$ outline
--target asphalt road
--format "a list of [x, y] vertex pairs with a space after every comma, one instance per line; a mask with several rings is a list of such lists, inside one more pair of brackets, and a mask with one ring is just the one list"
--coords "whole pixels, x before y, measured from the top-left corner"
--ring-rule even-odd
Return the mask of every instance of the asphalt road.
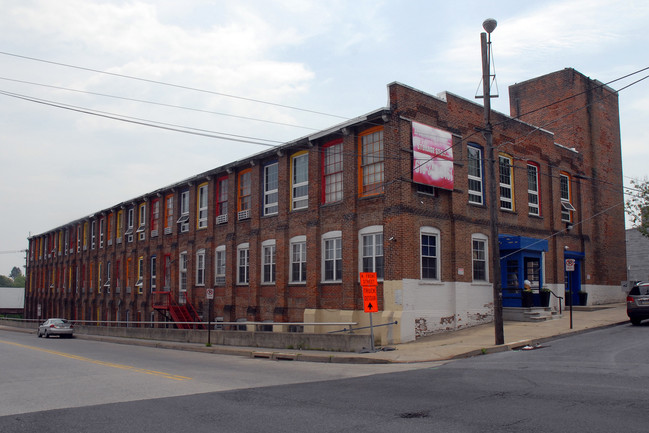
[[[247, 432], [261, 431], [338, 432], [645, 432], [649, 430], [649, 367], [646, 362], [649, 351], [649, 326], [635, 327], [624, 325], [556, 340], [534, 350], [499, 353], [437, 365], [384, 366], [380, 365], [339, 365], [260, 360], [125, 346], [78, 340], [38, 340], [32, 336], [0, 332], [0, 385], [3, 391], [0, 395], [0, 432]], [[58, 404], [61, 409], [44, 410], [38, 394], [50, 396], [64, 389]], [[49, 365], [60, 370], [60, 376], [46, 372]]]

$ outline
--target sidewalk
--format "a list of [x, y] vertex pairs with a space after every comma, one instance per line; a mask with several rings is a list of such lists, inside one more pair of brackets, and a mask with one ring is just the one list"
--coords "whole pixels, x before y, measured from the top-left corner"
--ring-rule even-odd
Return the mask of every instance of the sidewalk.
[[[570, 310], [563, 311], [562, 318], [540, 322], [521, 322], [505, 321], [504, 326], [505, 345], [494, 345], [495, 333], [493, 323], [422, 338], [414, 342], [393, 345], [388, 348], [379, 348], [375, 353], [357, 353], [297, 350], [267, 349], [247, 347], [215, 346], [208, 347], [202, 344], [169, 342], [85, 335], [77, 335], [77, 338], [124, 344], [129, 344], [160, 348], [232, 355], [273, 360], [291, 360], [332, 363], [407, 363], [441, 361], [509, 350], [535, 345], [562, 336], [580, 333], [596, 329], [628, 323], [625, 303], [589, 307], [575, 307], [572, 316], [573, 327], [570, 329]], [[4, 329], [18, 331], [18, 328], [0, 327]]]

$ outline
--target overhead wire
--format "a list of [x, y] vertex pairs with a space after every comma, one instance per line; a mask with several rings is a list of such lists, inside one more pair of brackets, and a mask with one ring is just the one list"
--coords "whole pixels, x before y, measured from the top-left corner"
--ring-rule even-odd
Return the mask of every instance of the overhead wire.
[[230, 117], [240, 119], [292, 127], [317, 131], [317, 128], [308, 127], [300, 125], [293, 124], [262, 119], [238, 115], [195, 108], [176, 105], [145, 100], [127, 97], [112, 95], [103, 93], [66, 88], [64, 87], [32, 82], [4, 77], [0, 77], [1, 80], [44, 87], [53, 89], [86, 94], [91, 95], [123, 100], [153, 105], [204, 113]]
[[0, 51], [0, 54], [29, 60], [44, 63], [97, 73], [121, 78], [125, 78], [133, 80], [186, 90], [188, 90], [230, 98], [252, 102], [304, 112], [347, 120], [347, 117], [337, 115], [314, 110], [297, 107], [284, 104], [277, 103], [246, 97], [219, 92], [182, 85], [144, 78], [111, 72], [85, 67], [47, 60], [37, 58], [3, 51]]
[[[166, 123], [153, 121], [110, 113], [49, 101], [42, 99], [0, 90], [0, 94], [7, 96], [32, 102], [63, 109], [106, 118], [129, 123], [156, 128], [206, 137], [273, 147], [283, 144], [281, 141], [271, 140], [232, 134], [224, 133], [219, 133], [205, 130]], [[266, 143], [257, 140], [263, 140], [268, 142]]]
[[[1, 94], [56, 107], [141, 125], [213, 138], [236, 141], [265, 146], [276, 146], [283, 142], [272, 140], [248, 137], [159, 122], [109, 113], [47, 101], [3, 91], [0, 91]], [[344, 119], [345, 117], [297, 107], [217, 92], [187, 86], [168, 83], [160, 81], [103, 71], [90, 68], [46, 60], [0, 51], [0, 54], [51, 64], [140, 81], [218, 95], [307, 112]], [[1, 79], [48, 87], [97, 95], [107, 97], [122, 99], [138, 102], [191, 110], [236, 117], [232, 115], [173, 105], [110, 95], [93, 92], [88, 92], [0, 77]], [[514, 117], [510, 117], [493, 125], [495, 127], [520, 118], [581, 95], [594, 89], [589, 89], [550, 103]], [[567, 116], [587, 107], [589, 103], [572, 112], [537, 127], [525, 135], [521, 140], [526, 140], [530, 135]], [[603, 87], [649, 69], [646, 67], [597, 86], [595, 88]], [[462, 144], [481, 131], [475, 131], [458, 141], [440, 154], [444, 154], [455, 147]], [[316, 129], [291, 124], [287, 124], [240, 116], [244, 119], [248, 120], [282, 124], [288, 126], [316, 130]], [[644, 80], [649, 77], [648, 75], [616, 91], [616, 94], [625, 89]], [[421, 162], [417, 167], [421, 167], [439, 155], [435, 155]], [[405, 159], [396, 151], [397, 156], [384, 155], [385, 158], [396, 159]], [[513, 139], [519, 144], [521, 137]], [[598, 181], [599, 179], [590, 178], [589, 180]], [[356, 151], [353, 156], [359, 156]], [[270, 143], [264, 143], [259, 140], [266, 141]], [[501, 143], [499, 147], [507, 143]]]

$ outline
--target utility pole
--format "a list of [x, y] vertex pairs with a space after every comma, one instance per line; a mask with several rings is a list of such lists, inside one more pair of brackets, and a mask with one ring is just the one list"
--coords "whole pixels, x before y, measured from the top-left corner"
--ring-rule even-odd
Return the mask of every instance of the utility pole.
[[495, 345], [504, 345], [503, 314], [501, 284], [501, 274], [498, 232], [498, 197], [499, 181], [498, 174], [495, 169], [496, 165], [494, 154], [492, 127], [490, 120], [491, 76], [490, 70], [491, 56], [491, 44], [490, 35], [497, 26], [496, 20], [488, 19], [483, 22], [483, 27], [486, 32], [481, 33], [482, 68], [483, 76], [484, 120], [485, 125], [483, 131], [486, 142], [488, 174], [487, 192], [489, 192], [488, 203], [490, 210], [490, 236], [492, 269], [494, 317]]

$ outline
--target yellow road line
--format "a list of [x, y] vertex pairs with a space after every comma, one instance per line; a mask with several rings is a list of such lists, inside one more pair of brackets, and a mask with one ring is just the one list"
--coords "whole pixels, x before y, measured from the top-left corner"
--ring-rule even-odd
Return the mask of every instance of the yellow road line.
[[0, 343], [2, 343], [24, 348], [34, 350], [68, 358], [103, 366], [121, 369], [141, 373], [153, 375], [179, 381], [190, 380], [193, 378], [183, 376], [170, 374], [168, 373], [145, 369], [126, 365], [107, 362], [79, 356], [55, 351], [32, 346], [29, 346], [12, 342], [0, 340]]

